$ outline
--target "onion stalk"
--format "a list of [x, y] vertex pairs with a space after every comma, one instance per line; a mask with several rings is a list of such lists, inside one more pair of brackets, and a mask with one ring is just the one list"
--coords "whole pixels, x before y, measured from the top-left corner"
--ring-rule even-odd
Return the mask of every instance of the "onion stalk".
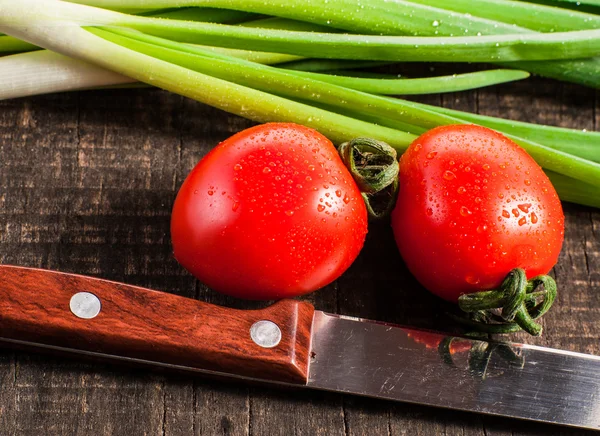
[[[367, 84], [366, 79], [337, 76], [336, 80], [351, 80], [340, 85], [329, 82], [332, 76], [323, 77], [261, 65], [231, 56], [232, 52], [224, 52], [179, 41], [225, 46], [239, 50], [241, 42], [253, 42], [242, 47], [305, 56], [325, 53], [334, 59], [387, 60], [397, 59], [400, 52], [420, 60], [439, 52], [446, 59], [459, 59], [466, 54], [496, 60], [557, 58], [579, 54], [594, 56], [600, 46], [600, 29], [547, 34], [534, 33], [473, 37], [424, 37], [357, 35], [235, 26], [134, 16], [53, 0], [0, 0], [0, 31], [34, 45], [55, 51], [75, 62], [72, 58], [87, 62], [86, 66], [100, 72], [107, 68], [117, 75], [111, 80], [139, 81], [190, 97], [202, 102], [259, 122], [274, 121], [296, 122], [315, 128], [338, 143], [360, 136], [367, 136], [387, 142], [399, 151], [403, 151], [422, 130], [439, 125], [472, 122], [466, 115], [353, 89]], [[544, 139], [542, 129], [520, 124], [512, 126], [490, 117], [483, 117], [475, 122], [498, 123], [499, 129], [523, 146], [557, 181], [557, 188], [565, 200], [595, 205], [594, 192], [600, 185], [600, 167], [595, 149], [576, 147], [573, 140], [563, 149], [558, 141], [543, 145], [531, 138]], [[58, 56], [45, 51], [29, 53], [31, 60], [49, 62], [43, 57]], [[376, 11], [386, 10], [385, 2], [369, 0]], [[92, 75], [82, 64], [74, 67], [83, 69], [73, 75]], [[120, 83], [103, 83], [100, 77], [90, 86], [108, 86]], [[408, 46], [416, 41], [424, 45], [417, 50]], [[351, 4], [350, 0], [335, 0], [342, 6]], [[140, 5], [146, 8], [156, 7], [153, 1]], [[21, 54], [0, 60], [13, 62]], [[341, 47], [346, 47], [344, 53], [335, 54]], [[497, 41], [498, 46], [490, 46], [490, 41]], [[122, 6], [131, 7], [131, 1]], [[143, 34], [142, 30], [156, 35]]]

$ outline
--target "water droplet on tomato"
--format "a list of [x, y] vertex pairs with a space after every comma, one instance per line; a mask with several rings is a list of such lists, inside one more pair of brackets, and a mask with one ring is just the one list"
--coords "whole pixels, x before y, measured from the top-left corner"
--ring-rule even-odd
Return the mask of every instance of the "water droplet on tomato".
[[431, 152], [426, 155], [427, 160], [428, 159], [433, 159], [437, 154], [437, 152]]
[[485, 231], [486, 229], [487, 231], [487, 226], [485, 225], [479, 225], [476, 230], [478, 232], [476, 233], [481, 233]]
[[232, 211], [234, 211], [234, 212], [239, 208], [240, 204], [237, 200], [236, 202], [234, 202], [232, 207]]
[[325, 206], [321, 204], [320, 203], [317, 207], [317, 209], [319, 212], [323, 212], [325, 210]]
[[242, 169], [242, 165], [238, 163], [238, 164], [235, 165], [234, 168], [235, 171], [240, 171]]
[[456, 178], [456, 175], [451, 171], [448, 170], [444, 172], [443, 177], [446, 180], [452, 180]]
[[212, 196], [214, 193], [214, 191], [210, 190], [207, 192], [209, 196]]
[[529, 212], [529, 208], [532, 206], [531, 203], [523, 203], [525, 204], [520, 204], [519, 203], [518, 208], [525, 213], [527, 213]]
[[486, 171], [490, 169], [490, 165], [488, 164], [483, 164], [482, 166], [483, 170], [487, 170]]
[[460, 214], [463, 216], [468, 216], [472, 214], [472, 213], [467, 207], [463, 206], [460, 209]]
[[524, 216], [520, 218], [518, 222], [519, 226], [521, 226], [525, 224], [526, 224], [526, 217]]
[[342, 191], [340, 190], [336, 190], [335, 193], [337, 197], [341, 197], [342, 195]]
[[465, 279], [467, 283], [472, 285], [476, 285], [480, 283], [480, 279], [479, 278], [469, 274], [469, 275], [466, 276]]
[[502, 216], [505, 218], [510, 218], [510, 215], [508, 211], [507, 210], [503, 210], [502, 212]]
[[349, 196], [346, 194], [343, 199], [343, 202], [346, 204], [348, 204], [350, 201], [351, 200]]
[[531, 221], [534, 225], [535, 224], [538, 222], [538, 218], [536, 214], [533, 211], [530, 216], [531, 217]]
[[264, 167], [262, 172], [266, 174], [270, 173], [271, 171], [271, 169], [267, 167]]
[[458, 194], [464, 194], [466, 192], [466, 188], [462, 186], [458, 188], [457, 191]]
[[432, 208], [427, 208], [426, 213], [429, 217], [430, 216], [434, 213], [433, 212]]
[[290, 216], [290, 217], [294, 215], [294, 211], [292, 210], [287, 210], [286, 212], [285, 210], [285, 215]]
[[530, 186], [531, 185], [531, 181], [529, 179], [525, 179], [524, 182], [524, 183], [526, 186]]

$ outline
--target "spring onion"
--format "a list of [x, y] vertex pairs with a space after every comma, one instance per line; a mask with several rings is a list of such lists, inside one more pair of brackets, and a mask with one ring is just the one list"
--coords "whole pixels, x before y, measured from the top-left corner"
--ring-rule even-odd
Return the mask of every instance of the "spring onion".
[[528, 72], [517, 70], [499, 69], [469, 73], [444, 76], [412, 79], [389, 79], [354, 77], [298, 71], [295, 74], [353, 89], [374, 94], [395, 95], [428, 94], [435, 93], [454, 92], [524, 79], [530, 76]]
[[35, 45], [25, 42], [13, 37], [9, 36], [0, 36], [0, 54], [24, 52], [39, 49]]
[[470, 13], [479, 17], [512, 24], [540, 32], [550, 32], [600, 28], [600, 16], [588, 13], [578, 12], [547, 6], [512, 0], [477, 0], [478, 6], [474, 9], [472, 0], [408, 0], [417, 3], [424, 4], [462, 13]]
[[[258, 0], [211, 0], [180, 3], [225, 8], [284, 17], [233, 25], [131, 15], [55, 0], [0, 0], [0, 30], [13, 37], [61, 54], [45, 50], [0, 58], [0, 78], [19, 75], [18, 63], [26, 57], [32, 63], [22, 71], [35, 72], [42, 65], [56, 64], [46, 88], [57, 90], [68, 80], [81, 80], [76, 87], [119, 86], [137, 81], [169, 90], [256, 121], [290, 121], [312, 126], [338, 143], [360, 135], [385, 141], [401, 152], [424, 130], [438, 125], [474, 122], [496, 128], [522, 145], [553, 178], [563, 199], [596, 206], [593, 193], [600, 187], [600, 159], [595, 135], [573, 135], [563, 142], [569, 131], [462, 113], [378, 95], [402, 85], [406, 92], [426, 92], [445, 80], [452, 86], [474, 87], [473, 79], [489, 81], [497, 74], [507, 80], [523, 79], [528, 73], [521, 71], [484, 71], [449, 78], [399, 79], [393, 80], [300, 72], [288, 68], [305, 64], [312, 69], [333, 70], [370, 61], [420, 60], [489, 61], [553, 69], [565, 64], [584, 67], [574, 73], [581, 80], [589, 77], [600, 51], [600, 29], [578, 29], [564, 32], [542, 33], [500, 22], [499, 30], [486, 36], [464, 36], [466, 29], [489, 26], [495, 28], [498, 21], [442, 10], [451, 25], [439, 25], [440, 35], [462, 22], [470, 24], [457, 36], [396, 36], [403, 33], [432, 34], [431, 30], [416, 32], [410, 30], [408, 10], [400, 8], [390, 14], [390, 4], [383, 0], [364, 0], [366, 20], [351, 25], [349, 16], [340, 21], [340, 11], [352, 9], [355, 17], [360, 16], [355, 0], [331, 0], [332, 6], [316, 0], [307, 0], [301, 13], [295, 14], [279, 0], [260, 6]], [[144, 10], [165, 8], [163, 0], [90, 0], [108, 7]], [[414, 7], [416, 29], [441, 8], [398, 0], [393, 4]], [[386, 29], [387, 35], [376, 35], [383, 27], [372, 27], [361, 35], [340, 33], [335, 29], [365, 28], [387, 13], [389, 23], [396, 23], [395, 30]], [[278, 68], [253, 62], [261, 56], [291, 60], [304, 56], [330, 59], [296, 60]], [[36, 93], [35, 86], [19, 88], [11, 94], [0, 86], [0, 98]], [[262, 53], [253, 59], [248, 53], [248, 49]], [[322, 20], [334, 9], [329, 22]], [[68, 71], [62, 73], [58, 65], [64, 65]], [[405, 20], [396, 19], [404, 13]], [[571, 59], [580, 56], [588, 59]]]
[[[291, 7], [286, 0], [273, 0], [266, 2], [259, 0], [178, 0], [177, 6], [208, 6], [235, 9], [291, 18], [331, 26], [362, 33], [377, 33], [389, 35], [405, 34], [428, 35], [500, 35], [510, 33], [536, 33], [532, 30], [501, 22], [446, 10], [400, 0], [389, 2], [385, 0], [365, 0], [358, 5], [354, 0], [337, 0], [326, 3], [319, 0], [304, 0], [301, 8]], [[582, 84], [587, 86], [600, 87], [600, 60], [592, 59], [533, 62], [520, 62], [515, 65], [505, 64], [505, 66], [522, 69], [548, 77]], [[79, 3], [108, 7], [120, 4], [131, 8], [162, 7], [170, 7], [174, 4], [169, 0], [78, 0]], [[170, 37], [164, 34], [154, 33], [159, 36]]]

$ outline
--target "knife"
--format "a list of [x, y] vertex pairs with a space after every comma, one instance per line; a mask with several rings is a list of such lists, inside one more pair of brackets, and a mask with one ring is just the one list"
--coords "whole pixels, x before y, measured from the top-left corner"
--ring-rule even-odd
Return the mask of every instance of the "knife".
[[489, 342], [451, 336], [317, 311], [308, 303], [294, 300], [283, 300], [263, 310], [234, 310], [166, 293], [94, 278], [30, 268], [0, 266], [0, 344], [4, 346], [165, 368], [180, 371], [324, 390], [591, 429], [600, 430], [600, 357], [578, 353], [522, 344]]

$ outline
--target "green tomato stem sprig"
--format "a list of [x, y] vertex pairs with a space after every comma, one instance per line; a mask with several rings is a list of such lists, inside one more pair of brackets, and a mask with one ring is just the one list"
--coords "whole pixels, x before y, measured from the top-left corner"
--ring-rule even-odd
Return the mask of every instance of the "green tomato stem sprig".
[[554, 279], [547, 275], [540, 275], [528, 281], [524, 270], [520, 268], [515, 268], [508, 274], [498, 290], [485, 291], [462, 295], [458, 300], [459, 308], [468, 314], [467, 318], [455, 317], [458, 321], [478, 331], [488, 333], [508, 333], [523, 330], [532, 335], [539, 336], [542, 331], [542, 326], [534, 321], [548, 311], [557, 296], [557, 288]]
[[399, 185], [398, 179], [399, 167], [396, 150], [384, 142], [368, 138], [356, 138], [340, 145], [338, 150], [342, 160], [352, 176], [361, 192], [370, 219], [382, 219], [388, 217], [396, 203]]

